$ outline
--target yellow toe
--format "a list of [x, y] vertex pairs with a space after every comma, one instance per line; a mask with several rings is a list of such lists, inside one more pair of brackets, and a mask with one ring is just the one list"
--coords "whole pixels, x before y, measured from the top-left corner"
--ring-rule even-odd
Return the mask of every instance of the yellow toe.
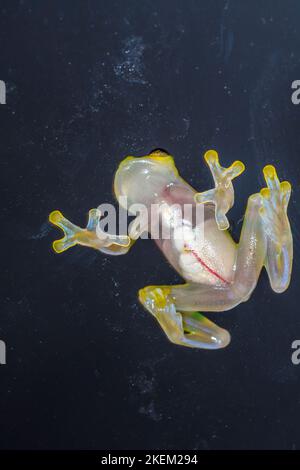
[[49, 216], [49, 220], [52, 224], [57, 225], [63, 218], [63, 217], [62, 213], [58, 210], [55, 210], [51, 212]]
[[206, 151], [204, 155], [204, 158], [207, 163], [219, 163], [219, 157], [217, 152], [216, 151], [211, 149], [211, 150]]

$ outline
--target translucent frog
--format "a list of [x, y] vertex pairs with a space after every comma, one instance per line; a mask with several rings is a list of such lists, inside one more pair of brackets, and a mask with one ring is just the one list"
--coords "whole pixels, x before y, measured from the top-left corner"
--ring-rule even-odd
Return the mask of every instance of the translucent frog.
[[[242, 162], [236, 161], [227, 168], [221, 167], [217, 152], [211, 149], [205, 153], [204, 158], [213, 176], [215, 188], [199, 193], [180, 177], [172, 156], [163, 150], [157, 149], [143, 157], [127, 157], [120, 164], [114, 177], [114, 191], [119, 204], [124, 208], [124, 197], [127, 202], [126, 208], [138, 203], [148, 210], [148, 215], [139, 214], [129, 226], [128, 235], [109, 234], [98, 228], [102, 214], [98, 208], [90, 210], [87, 227], [83, 229], [68, 221], [59, 211], [51, 212], [49, 220], [64, 231], [64, 237], [52, 243], [55, 252], [60, 253], [77, 244], [93, 248], [106, 254], [123, 255], [130, 251], [136, 240], [147, 232], [156, 232], [155, 241], [166, 258], [186, 282], [181, 285], [170, 286], [164, 285], [148, 286], [139, 290], [139, 301], [156, 318], [169, 340], [176, 344], [194, 348], [215, 349], [226, 347], [230, 341], [230, 334], [200, 313], [226, 311], [248, 300], [257, 283], [262, 267], [266, 268], [272, 289], [278, 293], [285, 291], [289, 284], [292, 270], [293, 244], [287, 209], [292, 187], [288, 181], [279, 182], [275, 168], [271, 165], [264, 166], [263, 173], [267, 186], [249, 197], [239, 242], [235, 242], [228, 231], [229, 225], [226, 215], [234, 202], [234, 192], [232, 180], [241, 174], [245, 168]], [[195, 216], [195, 211], [201, 207], [203, 215], [199, 222]], [[187, 205], [193, 209], [187, 214], [177, 209]], [[154, 206], [157, 223], [150, 224]], [[164, 228], [168, 229], [169, 237], [160, 236]], [[203, 237], [196, 236], [201, 232]], [[177, 233], [180, 227], [181, 235]]]

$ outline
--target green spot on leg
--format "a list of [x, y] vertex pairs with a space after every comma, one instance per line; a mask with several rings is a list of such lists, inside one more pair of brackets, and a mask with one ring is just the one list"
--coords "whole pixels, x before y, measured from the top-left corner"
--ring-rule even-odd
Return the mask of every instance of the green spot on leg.
[[203, 314], [202, 314], [199, 312], [192, 312], [191, 315], [191, 317], [198, 321], [200, 321], [200, 322], [205, 320], [206, 319]]

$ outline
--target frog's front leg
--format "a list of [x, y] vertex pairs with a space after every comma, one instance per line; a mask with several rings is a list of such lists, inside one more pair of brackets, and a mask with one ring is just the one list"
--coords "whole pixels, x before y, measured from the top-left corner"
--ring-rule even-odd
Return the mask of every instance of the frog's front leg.
[[198, 193], [195, 196], [195, 203], [213, 203], [215, 206], [215, 216], [217, 225], [220, 230], [225, 230], [229, 228], [229, 223], [226, 214], [233, 205], [234, 203], [234, 191], [232, 183], [232, 180], [241, 174], [245, 168], [244, 164], [240, 161], [235, 161], [230, 167], [226, 168], [220, 166], [218, 154], [215, 150], [210, 150], [205, 153], [204, 158], [210, 169], [215, 183], [215, 188], [204, 192]]
[[[230, 341], [230, 336], [228, 332], [221, 328], [197, 311], [189, 312], [182, 312], [178, 310], [172, 292], [173, 287], [169, 286], [149, 286], [139, 290], [139, 298], [144, 307], [156, 318], [169, 340], [176, 344], [193, 348], [210, 349], [219, 349], [228, 345]], [[181, 288], [184, 286], [177, 286]]]
[[128, 236], [122, 235], [112, 235], [105, 232], [100, 229], [99, 224], [101, 213], [99, 209], [91, 209], [89, 212], [89, 216], [87, 226], [83, 229], [72, 223], [63, 216], [61, 212], [57, 210], [52, 212], [49, 217], [49, 221], [56, 226], [62, 229], [64, 233], [64, 237], [61, 239], [53, 242], [53, 248], [56, 253], [60, 253], [77, 244], [93, 248], [101, 251], [105, 253], [115, 255], [127, 253], [133, 242]]

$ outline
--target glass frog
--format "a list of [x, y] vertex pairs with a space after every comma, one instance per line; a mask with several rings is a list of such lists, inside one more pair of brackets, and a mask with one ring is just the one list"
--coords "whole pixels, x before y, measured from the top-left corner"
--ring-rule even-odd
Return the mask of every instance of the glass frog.
[[[109, 234], [98, 227], [102, 215], [99, 209], [90, 210], [87, 226], [83, 229], [73, 224], [58, 211], [53, 211], [49, 217], [51, 222], [63, 230], [65, 237], [53, 243], [54, 252], [60, 253], [77, 244], [93, 248], [106, 254], [121, 255], [128, 253], [137, 239], [147, 232], [157, 231], [158, 235], [154, 239], [164, 256], [186, 282], [181, 285], [170, 286], [162, 285], [143, 287], [139, 292], [139, 301], [156, 318], [169, 340], [176, 344], [194, 348], [217, 349], [227, 346], [230, 341], [230, 334], [200, 313], [226, 311], [248, 300], [257, 283], [262, 267], [266, 268], [272, 289], [278, 293], [285, 291], [289, 285], [292, 267], [293, 244], [287, 209], [292, 187], [288, 181], [279, 182], [275, 168], [271, 165], [264, 166], [263, 173], [267, 186], [249, 197], [239, 242], [235, 242], [228, 231], [229, 225], [226, 215], [234, 202], [234, 192], [232, 180], [241, 174], [245, 168], [242, 162], [236, 161], [227, 168], [221, 166], [217, 152], [211, 149], [205, 153], [204, 158], [212, 174], [215, 188], [199, 193], [180, 177], [172, 156], [162, 149], [156, 149], [146, 156], [125, 158], [119, 165], [114, 178], [114, 192], [120, 206], [127, 209], [136, 204], [142, 205], [149, 211], [138, 215], [129, 226], [128, 235]], [[193, 207], [187, 216], [177, 209], [186, 205]], [[196, 208], [201, 208], [203, 216], [200, 221], [195, 221]], [[163, 228], [168, 228], [170, 236], [164, 238], [161, 234]], [[159, 216], [156, 223], [150, 224], [153, 213]], [[181, 236], [176, 235], [180, 226]], [[203, 237], [195, 236], [202, 231]]]

